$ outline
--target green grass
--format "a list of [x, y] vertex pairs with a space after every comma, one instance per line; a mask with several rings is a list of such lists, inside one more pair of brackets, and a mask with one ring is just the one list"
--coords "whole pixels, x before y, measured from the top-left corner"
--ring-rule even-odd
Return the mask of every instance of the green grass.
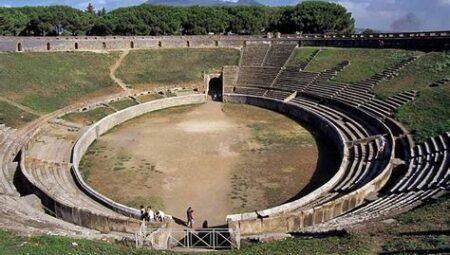
[[167, 85], [186, 83], [203, 82], [203, 72], [207, 72], [215, 69], [219, 69], [225, 65], [237, 65], [240, 57], [240, 51], [233, 49], [224, 49], [171, 49], [143, 50], [133, 51], [127, 56], [118, 71], [117, 76], [132, 87], [147, 87], [160, 84]]
[[391, 66], [411, 56], [419, 54], [419, 52], [393, 49], [365, 49], [331, 48], [323, 48], [321, 52], [315, 57], [306, 69], [306, 71], [320, 72], [327, 69], [331, 69], [341, 62], [346, 60], [350, 61], [350, 65], [348, 66], [336, 76], [335, 80], [343, 82], [354, 82], [366, 79], [375, 74], [382, 71]]
[[105, 94], [119, 91], [119, 89], [109, 77], [109, 67], [114, 63], [118, 56], [116, 53], [108, 54], [101, 54], [85, 52], [57, 52], [53, 53], [6, 53], [0, 54], [0, 92], [2, 96], [41, 112], [51, 112], [61, 108], [81, 99], [85, 99], [90, 96]]
[[410, 129], [416, 141], [420, 143], [425, 141], [427, 138], [439, 135], [450, 130], [450, 88], [446, 87], [447, 88], [435, 88], [432, 90], [423, 90], [416, 101], [403, 106], [398, 109], [396, 113], [396, 118]]
[[434, 89], [429, 87], [430, 84], [436, 81], [446, 78], [450, 78], [450, 53], [440, 52], [431, 52], [422, 56], [416, 61], [402, 69], [398, 77], [380, 83], [375, 89], [375, 93], [384, 98], [406, 90], [428, 90], [432, 91]]
[[19, 127], [26, 123], [31, 121], [37, 118], [38, 117], [34, 115], [24, 111], [6, 102], [2, 101], [0, 101], [0, 124], [6, 124], [6, 126], [18, 128]]
[[295, 50], [293, 55], [289, 61], [290, 62], [286, 65], [289, 66], [298, 66], [310, 58], [314, 53], [318, 51], [318, 48], [304, 47], [303, 47]]
[[446, 78], [450, 78], [450, 54], [441, 52], [432, 52], [422, 56], [415, 62], [403, 69], [398, 76], [390, 80], [383, 82], [375, 88], [375, 93], [379, 96], [385, 98], [406, 90], [415, 90], [419, 91], [419, 96], [415, 102], [406, 105], [397, 110], [396, 118], [407, 126], [413, 133], [417, 142], [422, 142], [431, 136], [435, 136], [450, 130], [450, 87], [448, 84], [440, 87], [428, 87], [431, 83]]
[[137, 104], [132, 100], [128, 98], [125, 99], [113, 102], [108, 105], [110, 105], [116, 109], [119, 110], [125, 109], [135, 105]]
[[138, 96], [137, 99], [141, 102], [147, 102], [156, 100], [164, 98], [162, 95], [158, 94], [148, 94], [146, 95]]
[[[384, 230], [384, 234], [389, 236], [383, 236], [384, 243], [381, 248], [387, 252], [403, 252], [415, 250], [425, 250], [450, 249], [450, 237], [442, 231], [449, 231], [450, 221], [450, 217], [448, 213], [450, 209], [450, 203], [449, 196], [447, 195], [430, 204], [418, 208], [414, 210], [400, 215], [396, 217], [397, 223], [387, 226]], [[429, 233], [432, 231], [437, 232], [436, 234]], [[441, 230], [442, 234], [438, 234]]]
[[115, 112], [111, 109], [106, 107], [99, 107], [94, 109], [83, 112], [75, 112], [69, 113], [63, 116], [62, 119], [63, 119], [70, 122], [78, 123], [84, 125], [90, 125], [107, 116]]
[[248, 125], [252, 132], [252, 136], [254, 140], [266, 146], [275, 145], [280, 145], [284, 146], [287, 145], [310, 144], [314, 144], [313, 138], [308, 132], [304, 132], [297, 130], [286, 132], [276, 127], [272, 127], [272, 125], [267, 123], [255, 123]]
[[[74, 254], [93, 254], [98, 255], [102, 254], [109, 255], [126, 255], [131, 254], [138, 255], [145, 254], [149, 255], [160, 254], [187, 254], [187, 253], [164, 251], [138, 250], [120, 245], [97, 241], [80, 240], [76, 239], [62, 237], [48, 236], [24, 237], [12, 234], [4, 231], [0, 231], [0, 247], [4, 255], [15, 254], [44, 255]], [[371, 246], [370, 242], [364, 240], [364, 237], [351, 236], [342, 238], [332, 237], [320, 239], [291, 239], [258, 245], [243, 245], [242, 250], [229, 251], [221, 252], [221, 254], [228, 255], [247, 255], [272, 254], [276, 255], [293, 254], [369, 254]], [[218, 254], [216, 252], [207, 254]], [[75, 241], [76, 246], [72, 245]]]

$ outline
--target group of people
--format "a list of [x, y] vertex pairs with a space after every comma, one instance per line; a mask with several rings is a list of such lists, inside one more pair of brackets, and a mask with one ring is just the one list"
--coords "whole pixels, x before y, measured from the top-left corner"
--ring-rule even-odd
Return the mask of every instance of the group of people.
[[[142, 204], [140, 207], [140, 219], [144, 221], [144, 220], [148, 222], [157, 222], [157, 221], [161, 222], [165, 221], [166, 217], [165, 213], [160, 210], [157, 210], [155, 214], [151, 206], [148, 206], [146, 209]], [[193, 228], [194, 223], [194, 219], [193, 215], [194, 211], [191, 207], [189, 207], [186, 212], [187, 220], [186, 224], [188, 228]]]
[[140, 207], [140, 212], [141, 214], [140, 219], [149, 222], [153, 222], [160, 221], [160, 222], [164, 221], [166, 217], [164, 212], [160, 211], [162, 210], [157, 210], [155, 214], [151, 206], [148, 206], [146, 209], [142, 204]]

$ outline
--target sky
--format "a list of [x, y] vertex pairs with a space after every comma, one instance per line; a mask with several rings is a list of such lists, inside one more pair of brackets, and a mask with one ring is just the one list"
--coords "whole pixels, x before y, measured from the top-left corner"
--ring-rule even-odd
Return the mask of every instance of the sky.
[[[389, 32], [412, 31], [450, 30], [450, 0], [329, 0], [343, 5], [351, 12], [356, 21], [356, 27], [361, 28], [371, 28], [376, 30]], [[144, 2], [147, 0], [0, 0], [0, 6], [4, 6], [47, 5], [57, 4], [68, 5], [78, 8], [83, 9], [91, 2], [98, 10], [104, 7], [108, 10], [123, 6], [136, 5]], [[256, 0], [267, 5], [291, 5], [302, 1], [300, 0]], [[227, 0], [231, 2], [237, 0]]]

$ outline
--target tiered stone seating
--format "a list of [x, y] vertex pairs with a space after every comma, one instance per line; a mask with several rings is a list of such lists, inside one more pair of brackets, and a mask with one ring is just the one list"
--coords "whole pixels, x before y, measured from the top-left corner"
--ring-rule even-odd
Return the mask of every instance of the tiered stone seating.
[[448, 185], [450, 175], [449, 166], [449, 155], [448, 144], [450, 144], [450, 139], [447, 133], [437, 137], [433, 137], [421, 144], [411, 149], [410, 157], [408, 165], [408, 169], [406, 173], [403, 177], [390, 191], [394, 193], [401, 192], [419, 190], [430, 188], [434, 188], [443, 186], [444, 187]]
[[450, 79], [449, 78], [446, 78], [436, 81], [429, 85], [431, 87], [435, 87], [447, 85], [450, 83]]
[[283, 101], [284, 100], [291, 95], [293, 94], [290, 92], [275, 90], [269, 90], [265, 96], [276, 99]]
[[28, 151], [29, 156], [40, 160], [49, 162], [53, 162], [70, 163], [70, 155], [73, 143], [74, 142], [64, 139], [59, 139], [55, 137], [51, 136], [41, 136]]
[[393, 96], [385, 100], [386, 102], [387, 103], [391, 105], [392, 110], [393, 110], [411, 101], [414, 101], [417, 95], [417, 91], [406, 91]]
[[[365, 143], [357, 144], [350, 149], [348, 158], [349, 162], [344, 174], [344, 178], [337, 182], [332, 191], [322, 196], [312, 203], [308, 204], [304, 209], [313, 208], [345, 194], [362, 186], [368, 182], [382, 170], [384, 165], [387, 163], [386, 154], [390, 150], [389, 145], [386, 146], [377, 159], [376, 155], [380, 147], [377, 140]], [[340, 129], [344, 136], [347, 143], [375, 136], [380, 135], [379, 131], [368, 128], [369, 124], [367, 124], [362, 120], [351, 114], [341, 110], [337, 110], [329, 106], [318, 103], [313, 103], [309, 100], [298, 97], [290, 101], [290, 102], [310, 108], [318, 114], [328, 119]]]
[[403, 92], [391, 97], [386, 100], [382, 100], [374, 97], [372, 99], [368, 100], [360, 105], [358, 106], [362, 109], [366, 110], [379, 116], [385, 118], [393, 115], [394, 110], [403, 105], [411, 101], [415, 100], [416, 95], [416, 91], [406, 91], [408, 92]]
[[240, 67], [238, 80], [236, 85], [244, 87], [270, 87], [272, 83], [276, 78], [281, 68], [265, 67]]
[[411, 57], [396, 64], [388, 68], [382, 72], [376, 74], [365, 80], [354, 83], [353, 85], [361, 89], [365, 89], [366, 91], [370, 90], [379, 83], [384, 80], [389, 79], [398, 75], [399, 71], [416, 60], [418, 58], [414, 57]]
[[308, 72], [304, 72], [300, 71], [295, 67], [284, 67], [280, 73], [274, 84], [274, 87], [288, 90], [293, 91], [301, 91], [318, 77], [319, 73]]
[[[0, 225], [2, 228], [20, 232], [24, 232], [38, 234], [48, 234], [79, 237], [92, 239], [95, 238], [107, 237], [108, 236], [97, 231], [74, 225], [54, 217], [34, 208], [21, 198], [14, 196], [0, 195], [0, 203], [1, 207], [0, 214]], [[109, 237], [114, 237], [113, 235]]]
[[98, 214], [116, 218], [121, 218], [125, 219], [125, 217], [116, 213], [97, 203], [80, 191], [74, 182], [70, 170], [70, 165], [43, 161], [30, 158], [26, 160], [26, 170], [32, 178], [30, 181], [51, 198], [67, 206], [86, 210]]
[[239, 94], [247, 95], [258, 96], [263, 96], [266, 92], [267, 91], [266, 89], [251, 87], [250, 88], [244, 87], [235, 87], [234, 89], [234, 93]]
[[281, 67], [285, 65], [297, 45], [295, 44], [272, 44], [265, 58], [265, 60], [263, 66], [276, 67]]
[[332, 68], [321, 72], [318, 78], [318, 80], [330, 80], [333, 78], [348, 65], [351, 63], [348, 61], [342, 61], [334, 67]]
[[303, 93], [310, 94], [325, 98], [333, 98], [347, 87], [348, 85], [346, 84], [333, 81], [323, 80], [319, 78], [308, 86], [302, 91]]
[[3, 125], [0, 128], [0, 195], [10, 195], [17, 196], [18, 194], [16, 189], [13, 183], [14, 178], [14, 174], [17, 167], [17, 163], [11, 161], [15, 154], [20, 148], [19, 144], [15, 143], [15, 130]]
[[436, 137], [431, 138], [424, 143], [413, 148], [410, 153], [409, 159], [407, 163], [408, 168], [405, 174], [395, 181], [390, 189], [383, 194], [379, 194], [379, 198], [351, 212], [338, 217], [330, 221], [304, 230], [305, 232], [316, 231], [320, 232], [334, 230], [343, 228], [347, 226], [374, 219], [388, 216], [408, 210], [417, 206], [426, 201], [432, 197], [441, 195], [449, 189], [450, 176], [449, 163], [450, 165], [449, 154], [450, 141], [449, 132]]
[[242, 56], [240, 65], [243, 66], [262, 66], [266, 55], [270, 47], [270, 44], [247, 44], [244, 48]]

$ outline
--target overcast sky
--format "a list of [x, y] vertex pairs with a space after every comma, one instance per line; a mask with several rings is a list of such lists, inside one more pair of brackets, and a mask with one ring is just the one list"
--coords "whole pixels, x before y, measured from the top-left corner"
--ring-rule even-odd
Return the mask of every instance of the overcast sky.
[[[371, 28], [384, 31], [406, 31], [429, 30], [450, 30], [450, 0], [329, 0], [344, 5], [353, 15], [356, 20], [356, 26], [359, 28]], [[0, 0], [0, 6], [48, 5], [55, 4], [64, 4], [83, 9], [91, 2], [96, 8], [100, 9], [104, 7], [109, 10], [122, 6], [134, 5], [143, 3], [146, 0], [42, 0]], [[269, 5], [283, 5], [296, 4], [300, 0], [258, 0], [259, 2]]]

